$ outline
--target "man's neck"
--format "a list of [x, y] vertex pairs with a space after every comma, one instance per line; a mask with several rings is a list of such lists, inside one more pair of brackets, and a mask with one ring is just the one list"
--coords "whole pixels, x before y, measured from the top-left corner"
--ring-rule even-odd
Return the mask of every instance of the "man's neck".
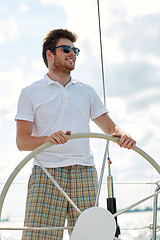
[[49, 71], [48, 74], [48, 76], [51, 80], [56, 81], [63, 85], [64, 87], [68, 84], [71, 79], [70, 73], [59, 72], [53, 71], [55, 72]]

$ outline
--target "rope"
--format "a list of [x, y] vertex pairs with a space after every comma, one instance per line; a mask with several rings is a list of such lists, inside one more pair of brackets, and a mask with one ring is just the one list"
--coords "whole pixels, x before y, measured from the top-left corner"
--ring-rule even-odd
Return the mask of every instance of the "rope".
[[103, 57], [102, 42], [101, 26], [100, 13], [99, 0], [97, 0], [98, 17], [99, 29], [100, 44], [101, 61], [101, 67], [102, 75], [103, 89], [104, 104], [106, 107], [106, 98], [105, 87], [104, 72], [104, 68]]

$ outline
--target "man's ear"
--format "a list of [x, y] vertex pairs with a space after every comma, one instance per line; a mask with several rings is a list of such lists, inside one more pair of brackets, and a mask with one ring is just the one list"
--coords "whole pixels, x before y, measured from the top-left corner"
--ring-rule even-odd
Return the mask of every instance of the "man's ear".
[[49, 50], [46, 51], [46, 56], [47, 60], [50, 60], [54, 58], [54, 54]]

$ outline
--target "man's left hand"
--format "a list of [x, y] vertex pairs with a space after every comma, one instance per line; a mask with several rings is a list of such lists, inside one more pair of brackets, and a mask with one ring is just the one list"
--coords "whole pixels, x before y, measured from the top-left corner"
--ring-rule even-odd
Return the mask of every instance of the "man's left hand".
[[113, 133], [112, 135], [113, 137], [117, 137], [121, 139], [119, 140], [118, 144], [121, 148], [122, 147], [129, 149], [133, 149], [136, 144], [136, 141], [129, 136], [125, 134]]

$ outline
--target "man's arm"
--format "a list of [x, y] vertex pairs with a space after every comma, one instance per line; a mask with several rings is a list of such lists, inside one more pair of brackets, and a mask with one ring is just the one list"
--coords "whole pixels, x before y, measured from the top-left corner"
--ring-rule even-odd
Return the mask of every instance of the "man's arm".
[[136, 142], [134, 139], [132, 139], [130, 135], [124, 131], [114, 123], [110, 117], [109, 117], [107, 113], [104, 114], [100, 116], [95, 119], [94, 120], [95, 123], [101, 128], [104, 133], [109, 134], [110, 134], [115, 137], [119, 137], [120, 139], [118, 143], [120, 147], [122, 147], [126, 148], [131, 149], [135, 146]]
[[49, 136], [38, 137], [32, 136], [33, 124], [32, 122], [21, 120], [17, 120], [17, 134], [16, 141], [18, 149], [22, 151], [32, 151], [36, 148], [48, 141], [50, 141], [54, 144], [63, 144], [68, 141], [67, 136], [68, 135], [72, 134], [71, 133], [70, 131], [67, 131], [67, 133], [65, 133], [61, 131], [56, 132]]

